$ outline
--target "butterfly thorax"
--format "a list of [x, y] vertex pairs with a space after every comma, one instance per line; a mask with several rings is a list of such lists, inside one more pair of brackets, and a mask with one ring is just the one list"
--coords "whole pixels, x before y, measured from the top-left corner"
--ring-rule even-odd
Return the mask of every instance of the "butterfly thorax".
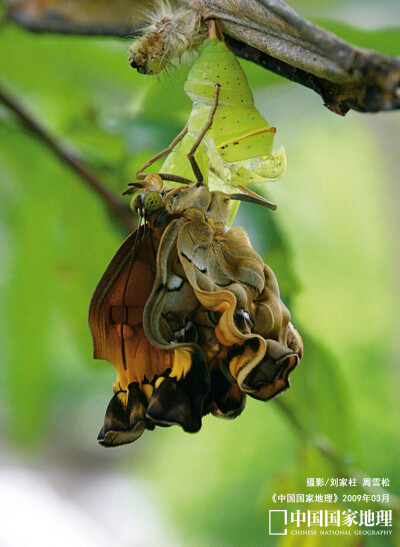
[[224, 233], [229, 215], [229, 208], [230, 200], [229, 195], [218, 191], [211, 192], [206, 185], [199, 183], [188, 186], [181, 186], [172, 189], [164, 195], [163, 202], [163, 209], [152, 215], [149, 219], [153, 225], [157, 225], [157, 220], [161, 216], [165, 216], [165, 226], [173, 219], [181, 216], [188, 220], [197, 220], [205, 222], [216, 229], [220, 233]]

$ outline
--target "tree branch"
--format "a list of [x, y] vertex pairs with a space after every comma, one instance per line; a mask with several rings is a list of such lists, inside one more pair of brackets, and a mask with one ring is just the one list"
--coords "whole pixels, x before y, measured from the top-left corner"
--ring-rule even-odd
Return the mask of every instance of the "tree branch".
[[362, 112], [374, 112], [400, 108], [400, 58], [381, 54], [352, 46], [331, 33], [304, 19], [291, 8], [280, 0], [186, 0], [206, 19], [216, 19], [224, 34], [231, 37], [234, 51], [239, 55], [316, 91], [323, 99], [325, 105], [334, 112], [343, 115], [350, 109]]
[[[322, 97], [325, 106], [337, 114], [343, 115], [351, 109], [361, 112], [374, 112], [400, 109], [400, 58], [388, 56], [354, 47], [333, 34], [304, 19], [282, 0], [179, 0], [184, 4], [189, 5], [205, 19], [217, 20], [229, 43], [236, 54], [293, 81], [312, 89]], [[41, 0], [2, 0], [6, 8], [5, 17], [30, 30], [92, 35], [127, 37], [145, 23], [145, 12], [157, 4], [145, 0]]]
[[[390, 110], [396, 108], [400, 108], [400, 95], [394, 94], [394, 102], [389, 98], [387, 102], [382, 96], [382, 92], [378, 89], [374, 88], [367, 90], [362, 85], [338, 84], [319, 77], [277, 59], [226, 34], [225, 38], [230, 47], [235, 54], [287, 79], [300, 84], [314, 91], [321, 96], [325, 106], [333, 112], [340, 115], [344, 115], [351, 109], [361, 112], [376, 112], [382, 110]], [[389, 103], [385, 109], [385, 102]]]
[[83, 162], [77, 159], [77, 154], [60, 142], [43, 127], [29, 112], [26, 108], [7, 93], [4, 89], [0, 87], [0, 101], [9, 109], [16, 114], [21, 123], [44, 143], [48, 148], [52, 150], [59, 159], [68, 164], [70, 168], [74, 170], [85, 183], [100, 196], [112, 213], [118, 217], [131, 231], [136, 228], [136, 224], [134, 220], [132, 212], [129, 207], [106, 188], [98, 179], [94, 174], [90, 172]]
[[27, 29], [34, 32], [52, 32], [69, 34], [128, 37], [145, 23], [144, 14], [149, 7], [149, 0], [143, 0], [93, 0], [2, 0], [5, 10], [4, 18], [14, 22]]

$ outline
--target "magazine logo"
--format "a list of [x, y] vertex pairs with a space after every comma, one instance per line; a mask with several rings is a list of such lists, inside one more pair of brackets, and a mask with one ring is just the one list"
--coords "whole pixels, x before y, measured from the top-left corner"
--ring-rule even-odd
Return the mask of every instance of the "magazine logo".
[[307, 535], [391, 535], [392, 519], [392, 510], [365, 510], [355, 511], [348, 509], [343, 511], [337, 510], [311, 510], [303, 511], [299, 510], [291, 512], [284, 510], [269, 510], [269, 535]]
[[[287, 522], [287, 510], [269, 510], [269, 535], [287, 535], [287, 528], [286, 530]], [[282, 531], [276, 531], [278, 530], [284, 530]]]

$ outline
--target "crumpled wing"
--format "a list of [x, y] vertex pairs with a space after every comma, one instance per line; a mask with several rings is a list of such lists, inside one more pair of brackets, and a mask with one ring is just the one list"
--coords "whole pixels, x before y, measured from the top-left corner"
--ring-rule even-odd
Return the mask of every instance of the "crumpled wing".
[[221, 344], [228, 347], [238, 344], [246, 348], [236, 368], [240, 369], [248, 362], [255, 364], [259, 362], [265, 353], [266, 347], [265, 342], [262, 337], [251, 332], [250, 328], [240, 330], [236, 324], [235, 315], [237, 311], [242, 310], [251, 316], [253, 312], [253, 301], [262, 292], [264, 285], [263, 263], [260, 257], [251, 247], [243, 228], [232, 228], [222, 235], [215, 237], [211, 228], [205, 223], [193, 221], [184, 226], [180, 232], [178, 242], [179, 257], [187, 277], [199, 301], [207, 310], [221, 314], [218, 323], [215, 328], [216, 337]]
[[290, 312], [281, 300], [277, 281], [272, 269], [264, 265], [265, 286], [263, 292], [255, 302], [254, 330], [266, 339], [267, 345], [266, 353], [263, 359], [255, 369], [242, 370], [238, 375], [238, 382], [245, 391], [253, 390], [252, 396], [258, 399], [269, 400], [290, 387], [289, 375], [297, 365], [302, 356], [303, 346], [301, 338], [290, 322]]
[[196, 329], [191, 320], [199, 304], [179, 262], [177, 252], [177, 241], [180, 229], [187, 222], [183, 217], [172, 221], [165, 230], [160, 241], [157, 254], [156, 274], [152, 291], [148, 298], [143, 317], [146, 336], [152, 345], [161, 350], [173, 350], [173, 362], [167, 378], [156, 381], [155, 389], [147, 409], [147, 415], [156, 423], [163, 425], [179, 424], [185, 431], [194, 432], [200, 429], [203, 410], [203, 400], [210, 388], [210, 379], [203, 351], [196, 343]]
[[163, 349], [169, 349], [177, 347], [178, 342], [177, 338], [179, 330], [184, 329], [192, 314], [198, 306], [194, 293], [179, 263], [177, 255], [177, 241], [179, 232], [186, 221], [183, 217], [172, 221], [165, 230], [161, 239], [157, 253], [156, 272], [152, 290], [148, 297], [143, 316], [146, 335], [149, 341], [156, 347]]
[[[241, 389], [257, 399], [268, 400], [288, 387], [288, 375], [297, 364], [301, 355], [301, 340], [289, 322], [291, 315], [280, 299], [278, 284], [272, 271], [252, 248], [244, 231], [240, 228], [232, 228], [222, 235], [214, 236], [211, 228], [202, 223], [194, 221], [185, 225], [180, 232], [178, 240], [179, 257], [188, 279], [199, 301], [207, 309], [221, 314], [215, 329], [216, 336], [221, 344], [229, 348], [225, 364], [226, 375], [236, 382]], [[251, 323], [239, 322], [243, 314], [248, 314]], [[291, 347], [287, 346], [290, 339]]]
[[264, 265], [262, 259], [252, 248], [244, 230], [239, 227], [232, 228], [222, 234], [215, 233], [207, 223], [198, 220], [194, 220], [185, 224], [180, 231], [178, 241], [178, 248], [179, 258], [187, 277], [195, 291], [198, 289], [210, 292], [227, 290], [236, 296], [238, 308], [246, 308], [251, 306], [251, 301], [261, 293], [264, 287]]

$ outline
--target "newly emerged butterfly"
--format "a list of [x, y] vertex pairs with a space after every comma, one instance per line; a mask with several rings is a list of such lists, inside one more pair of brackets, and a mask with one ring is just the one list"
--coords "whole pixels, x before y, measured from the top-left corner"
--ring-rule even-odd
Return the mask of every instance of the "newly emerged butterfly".
[[[273, 142], [276, 129], [270, 125], [255, 107], [253, 95], [244, 72], [236, 58], [223, 40], [216, 23], [212, 21], [208, 23], [208, 38], [202, 46], [200, 52], [189, 73], [184, 89], [194, 103], [186, 129], [168, 156], [162, 167], [161, 172], [175, 173], [190, 180], [193, 176], [192, 169], [186, 159], [197, 140], [201, 139], [201, 146], [197, 147], [196, 159], [205, 180], [211, 190], [219, 190], [227, 193], [238, 192], [253, 194], [246, 185], [278, 179], [284, 172], [286, 165], [285, 154], [283, 148], [273, 151]], [[152, 44], [158, 35], [156, 33], [147, 37]], [[230, 221], [233, 220], [238, 204], [231, 212]], [[140, 42], [141, 51], [145, 50], [143, 38]], [[205, 133], [203, 130], [208, 121], [212, 120]], [[135, 61], [131, 60], [132, 66], [139, 68]], [[157, 55], [151, 58], [153, 63], [157, 61]], [[163, 31], [164, 35], [169, 32], [167, 26]], [[141, 64], [142, 72], [146, 71]]]
[[217, 416], [232, 418], [240, 414], [244, 407], [246, 394], [261, 400], [269, 400], [289, 386], [289, 375], [303, 354], [301, 338], [291, 324], [289, 312], [280, 299], [277, 281], [272, 271], [252, 248], [245, 231], [241, 227], [227, 228], [230, 201], [241, 197], [211, 190], [201, 182], [179, 187], [166, 187], [159, 176], [153, 174], [136, 183], [125, 193], [134, 193], [131, 206], [140, 214], [139, 230], [129, 236], [111, 262], [97, 287], [90, 304], [89, 320], [94, 346], [94, 358], [109, 360], [117, 369], [117, 379], [113, 387], [114, 393], [107, 410], [104, 425], [97, 440], [104, 446], [116, 446], [134, 441], [147, 429], [178, 424], [186, 431], [195, 432], [200, 429], [202, 416], [210, 412]]

